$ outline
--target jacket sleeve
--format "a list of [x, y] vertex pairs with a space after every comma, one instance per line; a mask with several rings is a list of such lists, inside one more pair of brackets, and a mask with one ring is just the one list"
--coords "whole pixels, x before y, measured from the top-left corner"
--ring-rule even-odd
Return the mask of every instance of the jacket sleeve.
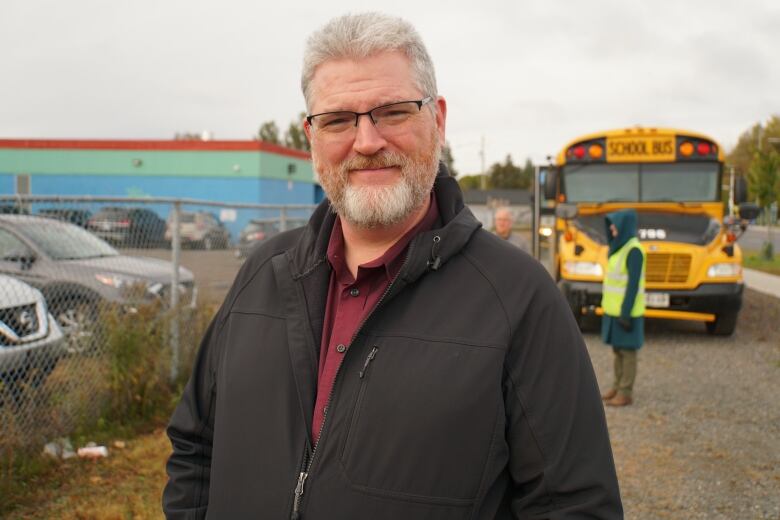
[[163, 493], [163, 510], [167, 519], [196, 519], [205, 518], [208, 504], [215, 400], [215, 362], [217, 319], [216, 317], [207, 330], [199, 350], [190, 379], [185, 388], [181, 399], [172, 416], [166, 431], [172, 445], [173, 451], [167, 463], [166, 468], [169, 479]]
[[634, 248], [629, 251], [627, 259], [627, 264], [628, 278], [626, 290], [621, 307], [621, 318], [628, 320], [631, 318], [631, 312], [638, 293], [640, 279], [642, 271], [643, 257], [641, 252], [638, 248]]
[[510, 506], [515, 519], [566, 519], [585, 518], [618, 519], [624, 517], [605, 417], [594, 372], [583, 340], [570, 309], [552, 280], [547, 280], [540, 284], [512, 336], [512, 342], [506, 360], [504, 387], [511, 486]]

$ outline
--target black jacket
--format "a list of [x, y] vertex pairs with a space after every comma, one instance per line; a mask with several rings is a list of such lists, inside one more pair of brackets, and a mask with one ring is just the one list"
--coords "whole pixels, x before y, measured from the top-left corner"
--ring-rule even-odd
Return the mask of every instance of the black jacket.
[[[315, 397], [319, 347], [330, 268], [325, 255], [334, 216], [325, 201], [316, 211], [307, 227], [278, 235], [260, 248], [247, 260], [202, 343], [192, 376], [167, 430], [174, 449], [166, 468], [170, 477], [162, 500], [168, 518], [226, 518], [289, 519], [295, 508], [303, 520], [459, 520], [531, 518], [622, 518], [619, 493], [603, 410], [589, 357], [571, 312], [547, 272], [528, 255], [484, 230], [464, 204], [456, 180], [440, 173], [434, 188], [443, 225], [414, 238], [400, 273], [356, 335], [337, 374], [320, 440], [313, 455], [309, 440]], [[296, 509], [295, 491], [306, 473]]]

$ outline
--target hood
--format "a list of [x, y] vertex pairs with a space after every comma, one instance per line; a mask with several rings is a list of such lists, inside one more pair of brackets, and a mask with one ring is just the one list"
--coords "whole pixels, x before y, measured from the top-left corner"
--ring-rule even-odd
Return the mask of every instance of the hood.
[[[622, 247], [632, 238], [637, 237], [637, 221], [638, 219], [636, 210], [632, 209], [626, 209], [607, 214], [605, 218], [605, 224], [609, 249], [609, 256]], [[611, 224], [615, 225], [618, 231], [617, 237], [613, 237], [609, 230]]]
[[36, 303], [39, 301], [43, 301], [43, 297], [39, 291], [25, 283], [11, 277], [4, 275], [0, 275], [0, 307], [5, 308], [15, 307], [27, 304]]
[[[401, 276], [408, 282], [413, 281], [430, 268], [437, 269], [451, 257], [462, 249], [481, 224], [464, 204], [461, 190], [456, 179], [452, 177], [444, 164], [440, 163], [433, 189], [439, 212], [439, 220], [441, 227], [418, 235], [410, 245], [410, 254], [413, 249], [416, 254], [410, 256], [403, 269]], [[326, 198], [314, 212], [291, 255], [296, 272], [292, 275], [296, 278], [304, 276], [326, 260], [326, 253], [331, 231], [335, 220], [335, 214], [332, 210], [329, 202]]]
[[[120, 275], [155, 282], [166, 284], [170, 282], [173, 267], [171, 262], [154, 258], [120, 255], [116, 256], [82, 259], [78, 260], [68, 260], [67, 263], [82, 270], [91, 272]], [[192, 272], [180, 266], [180, 282], [188, 282], [193, 280]]]

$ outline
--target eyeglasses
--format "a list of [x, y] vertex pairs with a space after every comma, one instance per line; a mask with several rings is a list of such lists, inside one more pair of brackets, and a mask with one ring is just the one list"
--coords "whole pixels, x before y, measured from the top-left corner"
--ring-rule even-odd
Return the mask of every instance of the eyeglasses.
[[358, 126], [360, 116], [367, 115], [377, 129], [386, 133], [402, 129], [405, 124], [422, 110], [422, 106], [433, 100], [431, 96], [415, 101], [403, 101], [380, 106], [363, 113], [347, 111], [326, 112], [307, 116], [307, 120], [314, 130], [326, 134], [340, 134]]

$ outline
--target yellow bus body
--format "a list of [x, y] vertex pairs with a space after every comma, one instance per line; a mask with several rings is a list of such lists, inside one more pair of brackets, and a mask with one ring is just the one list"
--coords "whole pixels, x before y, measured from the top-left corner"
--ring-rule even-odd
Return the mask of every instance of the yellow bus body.
[[[648, 306], [645, 316], [651, 318], [690, 320], [708, 323], [709, 332], [730, 334], [734, 327], [721, 321], [728, 314], [736, 324], [736, 313], [740, 308], [743, 285], [742, 272], [742, 251], [723, 226], [713, 240], [699, 244], [639, 237], [647, 251], [646, 276], [646, 291], [663, 297], [660, 306]], [[553, 269], [575, 315], [603, 314], [599, 304], [603, 275], [578, 272], [578, 266], [598, 264], [602, 273], [606, 271], [608, 246], [595, 240], [572, 221], [556, 218], [556, 244]], [[720, 172], [718, 182], [722, 183], [723, 152], [719, 145], [706, 135], [682, 130], [630, 128], [585, 135], [568, 143], [556, 158], [556, 168], [560, 173], [569, 162], [566, 154], [579, 144], [597, 141], [621, 154], [609, 158], [609, 149], [605, 150], [607, 158], [599, 164], [628, 163], [675, 163], [674, 157], [669, 154], [668, 143], [672, 142], [679, 146], [679, 136], [690, 137], [711, 143], [716, 147], [710, 162], [718, 161]], [[665, 215], [685, 219], [704, 215], [722, 224], [724, 217], [724, 204], [719, 201], [598, 202], [576, 202], [578, 219], [596, 217], [631, 207], [641, 214]], [[709, 276], [715, 264], [730, 264], [731, 276]], [[654, 149], [659, 153], [645, 155], [641, 152]], [[564, 202], [565, 193], [561, 193], [559, 202]], [[721, 318], [720, 330], [716, 325]]]

